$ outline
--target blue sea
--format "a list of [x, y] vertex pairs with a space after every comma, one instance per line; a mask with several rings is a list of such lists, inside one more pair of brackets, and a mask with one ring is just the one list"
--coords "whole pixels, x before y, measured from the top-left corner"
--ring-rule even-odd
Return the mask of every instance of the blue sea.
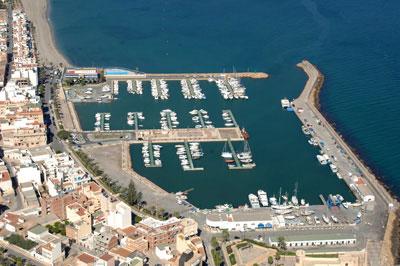
[[400, 0], [331, 1], [301, 0], [276, 1], [208, 0], [200, 1], [167, 0], [110, 0], [51, 0], [50, 18], [53, 25], [57, 44], [72, 64], [79, 66], [118, 66], [149, 72], [191, 72], [262, 71], [271, 74], [267, 80], [242, 80], [251, 99], [247, 101], [229, 102], [222, 100], [216, 87], [206, 82], [201, 83], [207, 96], [207, 101], [184, 101], [177, 82], [170, 84], [171, 98], [165, 102], [156, 102], [151, 97], [148, 83], [142, 96], [128, 95], [121, 84], [119, 99], [111, 104], [76, 104], [83, 128], [93, 129], [95, 111], [108, 111], [112, 113], [111, 128], [126, 128], [126, 111], [143, 111], [146, 117], [145, 128], [158, 128], [159, 111], [166, 108], [175, 110], [183, 126], [191, 126], [188, 111], [194, 108], [208, 109], [211, 118], [216, 124], [221, 123], [221, 109], [232, 109], [240, 125], [246, 127], [251, 135], [250, 143], [257, 165], [253, 171], [229, 171], [219, 157], [223, 144], [203, 144], [206, 157], [195, 164], [205, 167], [206, 171], [193, 173], [182, 172], [172, 146], [166, 145], [162, 154], [164, 166], [161, 170], [143, 168], [140, 147], [132, 146], [133, 168], [168, 191], [176, 191], [194, 188], [188, 199], [199, 207], [208, 207], [227, 202], [237, 205], [246, 203], [248, 194], [263, 188], [269, 195], [277, 194], [280, 188], [291, 193], [295, 183], [299, 184], [299, 196], [312, 203], [319, 203], [318, 194], [341, 193], [346, 199], [353, 199], [345, 184], [329, 171], [327, 167], [320, 166], [315, 158], [318, 150], [310, 146], [300, 129], [300, 123], [294, 114], [282, 111], [279, 100], [284, 97], [295, 98], [302, 90], [307, 77], [295, 65], [303, 59], [311, 60], [325, 75], [326, 81], [321, 94], [322, 110], [338, 130], [363, 159], [396, 194], [400, 195], [400, 179], [398, 165], [400, 158], [400, 107]]

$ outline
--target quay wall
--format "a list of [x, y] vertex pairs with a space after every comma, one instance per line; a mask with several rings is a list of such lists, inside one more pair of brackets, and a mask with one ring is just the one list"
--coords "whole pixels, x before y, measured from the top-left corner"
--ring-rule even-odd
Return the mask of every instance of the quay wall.
[[138, 74], [136, 73], [131, 72], [124, 74], [125, 73], [117, 74], [109, 74], [104, 76], [108, 80], [124, 80], [133, 79], [146, 80], [157, 79], [174, 80], [178, 80], [190, 78], [195, 78], [199, 80], [206, 80], [210, 78], [226, 78], [228, 77], [243, 78], [264, 79], [269, 77], [268, 73], [260, 72], [248, 72], [226, 73], [142, 73]]
[[[358, 156], [339, 135], [333, 127], [322, 114], [319, 109], [320, 105], [319, 100], [319, 94], [324, 81], [324, 77], [320, 71], [312, 64], [306, 60], [296, 65], [300, 68], [308, 75], [308, 79], [304, 89], [300, 95], [295, 101], [300, 99], [306, 102], [307, 106], [311, 109], [314, 114], [325, 126], [328, 131], [342, 147], [360, 170], [370, 185], [379, 194], [375, 196], [381, 196], [386, 204], [393, 203], [397, 208], [398, 203], [387, 190], [382, 183], [380, 183], [378, 179], [362, 161]], [[303, 124], [303, 122], [297, 111], [296, 114]]]

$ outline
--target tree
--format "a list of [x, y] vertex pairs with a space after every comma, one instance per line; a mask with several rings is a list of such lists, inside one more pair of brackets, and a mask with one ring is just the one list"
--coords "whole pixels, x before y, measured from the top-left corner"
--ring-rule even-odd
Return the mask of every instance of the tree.
[[269, 256], [268, 259], [268, 264], [271, 265], [272, 265], [274, 261], [272, 256]]
[[211, 239], [211, 244], [214, 249], [219, 245], [217, 240], [215, 236], [214, 235]]
[[229, 233], [228, 230], [224, 229], [223, 231], [222, 229], [222, 237], [225, 242], [228, 241], [230, 236], [229, 237]]
[[57, 135], [60, 139], [65, 140], [66, 140], [70, 137], [70, 133], [68, 131], [64, 130], [59, 130], [61, 131], [58, 131]]
[[275, 255], [275, 261], [278, 262], [281, 258], [280, 254], [277, 252]]
[[285, 238], [283, 236], [279, 236], [281, 237], [278, 237], [278, 247], [283, 250], [286, 250], [286, 245]]
[[137, 202], [138, 192], [137, 194], [136, 188], [133, 181], [130, 181], [130, 182], [127, 189], [123, 191], [123, 196], [125, 200], [126, 200], [128, 204], [132, 206], [133, 205]]

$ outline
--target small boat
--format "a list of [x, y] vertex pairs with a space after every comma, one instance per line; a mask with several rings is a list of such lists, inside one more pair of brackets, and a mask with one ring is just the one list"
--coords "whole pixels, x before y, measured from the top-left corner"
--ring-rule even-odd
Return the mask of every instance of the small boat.
[[334, 223], [338, 223], [339, 222], [337, 218], [333, 215], [331, 215], [331, 218]]
[[331, 170], [333, 173], [337, 173], [338, 171], [338, 169], [336, 165], [332, 164], [329, 165]]
[[273, 206], [273, 205], [277, 205], [277, 200], [275, 196], [271, 197], [269, 199], [270, 204]]
[[314, 214], [315, 212], [311, 210], [306, 210], [300, 213], [302, 214], [300, 215], [307, 216]]
[[275, 213], [279, 215], [283, 215], [288, 214], [294, 211], [292, 210], [286, 209], [288, 210], [275, 210]]
[[323, 215], [322, 216], [323, 221], [327, 224], [331, 224], [330, 223], [329, 219], [325, 214]]
[[296, 216], [292, 215], [286, 215], [283, 217], [287, 220], [291, 220], [296, 219]]

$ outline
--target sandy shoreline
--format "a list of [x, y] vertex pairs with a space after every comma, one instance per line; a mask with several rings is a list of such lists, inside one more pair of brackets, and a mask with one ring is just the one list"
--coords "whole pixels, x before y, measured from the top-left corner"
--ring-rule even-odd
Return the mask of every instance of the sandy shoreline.
[[53, 33], [48, 16], [48, 0], [21, 0], [25, 11], [29, 19], [33, 23], [35, 30], [34, 34], [37, 49], [39, 54], [40, 62], [45, 64], [52, 63], [57, 65], [62, 64], [65, 66], [71, 65], [68, 61], [57, 48]]

